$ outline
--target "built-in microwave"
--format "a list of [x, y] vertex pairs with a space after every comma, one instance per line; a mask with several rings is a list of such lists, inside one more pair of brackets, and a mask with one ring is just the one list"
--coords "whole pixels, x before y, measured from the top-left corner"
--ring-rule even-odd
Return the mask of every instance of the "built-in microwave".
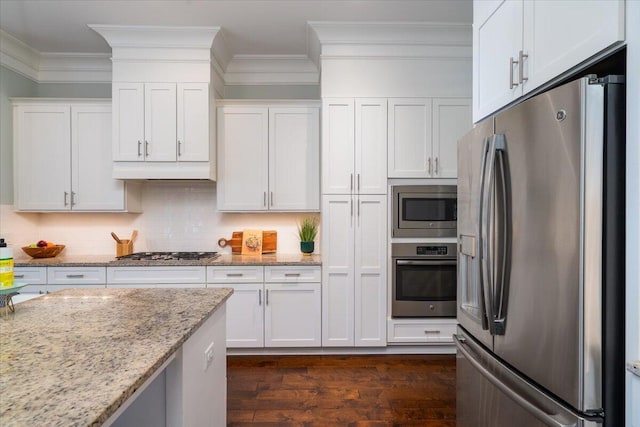
[[456, 237], [457, 209], [457, 187], [453, 185], [404, 185], [402, 186], [394, 186], [392, 191], [393, 197], [393, 216], [392, 237]]

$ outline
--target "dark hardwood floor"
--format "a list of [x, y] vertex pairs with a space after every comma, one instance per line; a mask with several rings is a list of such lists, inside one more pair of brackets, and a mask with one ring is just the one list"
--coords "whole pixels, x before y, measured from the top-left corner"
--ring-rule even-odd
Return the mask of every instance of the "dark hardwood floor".
[[227, 421], [229, 426], [387, 426], [455, 427], [455, 355], [377, 355], [365, 356], [228, 356], [227, 387]]

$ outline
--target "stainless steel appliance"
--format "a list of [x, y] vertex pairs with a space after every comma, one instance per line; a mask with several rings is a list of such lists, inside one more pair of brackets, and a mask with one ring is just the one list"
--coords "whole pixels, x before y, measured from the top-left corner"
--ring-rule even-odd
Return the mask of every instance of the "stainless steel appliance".
[[456, 258], [456, 243], [393, 243], [392, 251], [392, 317], [456, 317]]
[[393, 224], [392, 233], [393, 237], [456, 237], [457, 205], [456, 185], [407, 185], [405, 186], [394, 186], [392, 191], [393, 197]]
[[624, 426], [624, 409], [624, 82], [619, 75], [600, 79], [590, 76], [568, 83], [523, 102], [477, 125], [458, 145], [458, 319], [457, 348], [457, 422], [459, 427], [548, 426]]
[[117, 257], [118, 260], [126, 260], [135, 261], [139, 260], [170, 261], [180, 260], [183, 261], [192, 261], [209, 259], [212, 260], [218, 258], [220, 255], [216, 252], [137, 252], [134, 253]]

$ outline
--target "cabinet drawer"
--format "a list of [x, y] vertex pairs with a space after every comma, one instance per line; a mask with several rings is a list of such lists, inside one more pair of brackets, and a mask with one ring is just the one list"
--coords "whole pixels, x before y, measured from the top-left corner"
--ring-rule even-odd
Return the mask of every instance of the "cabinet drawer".
[[106, 267], [48, 267], [47, 272], [48, 285], [88, 284], [100, 284], [104, 285], [106, 282]]
[[314, 266], [270, 266], [265, 268], [265, 282], [321, 282], [321, 271], [320, 267]]
[[455, 319], [449, 319], [429, 321], [422, 321], [413, 319], [404, 321], [402, 320], [394, 319], [389, 323], [388, 330], [388, 343], [425, 343], [444, 344], [453, 343], [452, 337], [456, 330], [456, 323]]
[[215, 266], [207, 268], [207, 283], [252, 283], [263, 282], [264, 278], [264, 268], [261, 266], [222, 266], [220, 267]]
[[47, 283], [47, 272], [46, 267], [14, 267], [14, 278], [16, 282], [20, 282], [27, 283], [30, 285], [41, 285]]
[[184, 284], [205, 283], [206, 270], [204, 266], [172, 266], [142, 267], [128, 266], [126, 267], [109, 267], [107, 270], [107, 284], [151, 284], [155, 285], [164, 284]]

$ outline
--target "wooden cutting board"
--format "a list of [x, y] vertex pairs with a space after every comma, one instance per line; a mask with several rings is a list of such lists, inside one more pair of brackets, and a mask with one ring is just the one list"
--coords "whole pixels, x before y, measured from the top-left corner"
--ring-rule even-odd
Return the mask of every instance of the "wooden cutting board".
[[[232, 248], [232, 254], [241, 254], [242, 248], [242, 243], [243, 231], [233, 231], [231, 239], [220, 238], [218, 241], [219, 246], [223, 248], [229, 246]], [[277, 251], [277, 231], [263, 231], [262, 252], [263, 254], [274, 253]]]

